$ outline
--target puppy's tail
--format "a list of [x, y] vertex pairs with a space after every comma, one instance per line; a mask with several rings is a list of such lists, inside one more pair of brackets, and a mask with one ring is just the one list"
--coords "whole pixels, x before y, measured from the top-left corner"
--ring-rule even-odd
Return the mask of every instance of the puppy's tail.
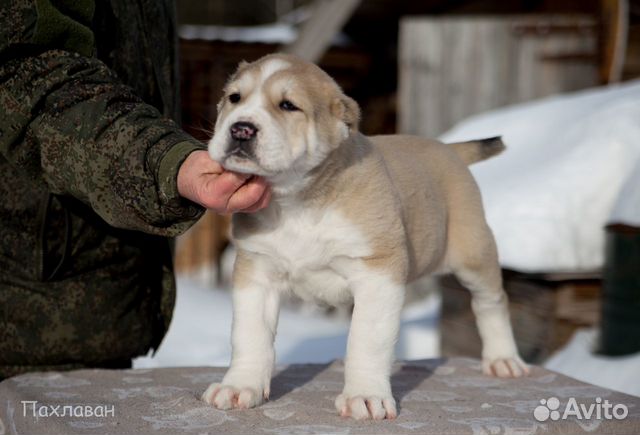
[[490, 138], [454, 143], [449, 144], [460, 158], [468, 165], [484, 160], [499, 154], [506, 148], [500, 136]]

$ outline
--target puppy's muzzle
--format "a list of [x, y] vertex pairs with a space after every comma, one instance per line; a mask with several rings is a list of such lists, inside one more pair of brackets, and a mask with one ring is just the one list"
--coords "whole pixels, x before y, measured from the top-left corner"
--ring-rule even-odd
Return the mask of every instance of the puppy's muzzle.
[[242, 157], [251, 158], [254, 154], [254, 144], [258, 129], [254, 124], [247, 122], [237, 122], [232, 124], [229, 131], [231, 140], [229, 144], [228, 151], [228, 155], [236, 155]]

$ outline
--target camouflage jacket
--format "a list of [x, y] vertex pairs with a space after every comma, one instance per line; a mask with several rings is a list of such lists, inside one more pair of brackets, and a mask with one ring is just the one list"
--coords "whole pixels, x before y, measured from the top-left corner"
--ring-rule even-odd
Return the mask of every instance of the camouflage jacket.
[[0, 378], [30, 370], [117, 365], [158, 346], [170, 322], [175, 293], [168, 238], [184, 232], [200, 215], [203, 210], [178, 196], [176, 181], [178, 167], [191, 151], [203, 147], [169, 119], [178, 113], [174, 6], [171, 0], [0, 0]]

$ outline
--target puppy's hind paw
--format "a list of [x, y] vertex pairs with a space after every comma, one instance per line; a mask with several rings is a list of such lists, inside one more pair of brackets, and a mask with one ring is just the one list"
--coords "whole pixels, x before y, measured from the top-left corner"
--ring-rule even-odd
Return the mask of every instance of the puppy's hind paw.
[[385, 397], [357, 395], [359, 396], [349, 396], [343, 393], [336, 398], [335, 405], [339, 413], [343, 417], [350, 417], [357, 420], [370, 419], [378, 420], [387, 419], [395, 419], [397, 415], [395, 400], [391, 396]]
[[517, 378], [529, 375], [530, 370], [527, 364], [523, 362], [521, 358], [517, 355], [514, 357], [487, 359], [483, 359], [483, 371], [486, 375], [499, 377], [502, 378]]
[[202, 395], [202, 400], [218, 409], [224, 410], [235, 409], [247, 409], [252, 408], [261, 404], [265, 398], [262, 392], [250, 387], [237, 387], [216, 383], [212, 383]]

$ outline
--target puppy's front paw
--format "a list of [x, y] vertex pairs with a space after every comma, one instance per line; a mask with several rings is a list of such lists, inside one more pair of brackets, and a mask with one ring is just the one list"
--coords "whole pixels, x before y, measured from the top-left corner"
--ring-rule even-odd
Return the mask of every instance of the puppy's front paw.
[[249, 387], [236, 387], [231, 385], [212, 383], [202, 395], [202, 400], [212, 405], [218, 409], [227, 410], [235, 408], [240, 409], [248, 409], [259, 405], [268, 398], [268, 392]]
[[383, 419], [393, 419], [397, 418], [396, 403], [394, 399], [391, 395], [350, 395], [343, 393], [336, 398], [335, 405], [339, 413], [343, 417], [351, 417], [357, 420], [368, 419], [382, 420]]
[[495, 376], [502, 378], [517, 378], [527, 376], [530, 371], [528, 365], [522, 361], [522, 359], [517, 355], [513, 357], [497, 358], [492, 359], [488, 358], [483, 358], [483, 371], [486, 375]]

